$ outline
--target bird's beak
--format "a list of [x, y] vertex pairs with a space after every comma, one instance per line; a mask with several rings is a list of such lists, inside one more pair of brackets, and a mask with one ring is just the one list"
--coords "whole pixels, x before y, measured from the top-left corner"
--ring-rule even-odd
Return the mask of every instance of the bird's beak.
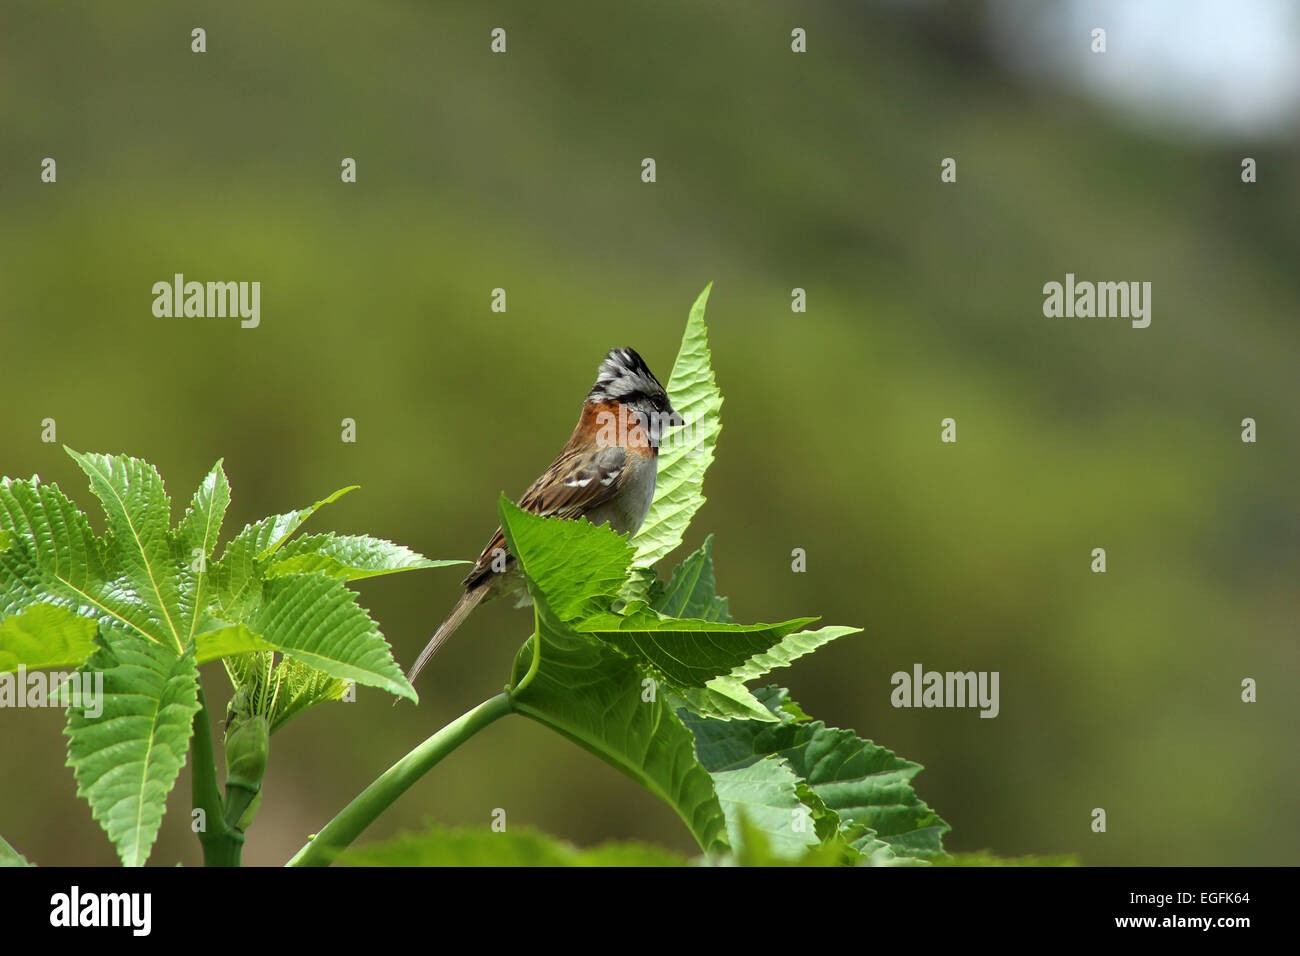
[[671, 427], [679, 427], [685, 425], [685, 420], [679, 413], [671, 409], [669, 411], [669, 416], [667, 424]]

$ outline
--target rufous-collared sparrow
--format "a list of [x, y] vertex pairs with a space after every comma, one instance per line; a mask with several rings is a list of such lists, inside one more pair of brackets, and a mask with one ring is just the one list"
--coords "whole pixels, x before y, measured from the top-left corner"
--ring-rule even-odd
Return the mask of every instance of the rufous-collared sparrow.
[[[598, 526], [607, 523], [617, 534], [635, 533], [644, 521], [654, 496], [660, 444], [666, 427], [684, 425], [684, 419], [672, 408], [666, 391], [637, 352], [630, 348], [611, 349], [599, 368], [596, 381], [586, 398], [576, 427], [557, 459], [527, 490], [517, 504], [529, 513], [570, 519], [585, 518]], [[409, 670], [407, 678], [412, 684], [429, 660], [471, 612], [486, 599], [524, 590], [516, 559], [507, 550], [503, 532], [499, 527], [464, 580], [465, 592]]]

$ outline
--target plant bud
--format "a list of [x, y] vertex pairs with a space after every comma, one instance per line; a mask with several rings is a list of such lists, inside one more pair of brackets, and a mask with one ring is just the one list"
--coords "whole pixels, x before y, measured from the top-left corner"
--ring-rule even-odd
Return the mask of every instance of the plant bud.
[[227, 787], [234, 786], [242, 787], [252, 792], [257, 792], [265, 772], [268, 757], [270, 729], [268, 720], [263, 715], [253, 715], [232, 721], [227, 730], [225, 748], [227, 772]]

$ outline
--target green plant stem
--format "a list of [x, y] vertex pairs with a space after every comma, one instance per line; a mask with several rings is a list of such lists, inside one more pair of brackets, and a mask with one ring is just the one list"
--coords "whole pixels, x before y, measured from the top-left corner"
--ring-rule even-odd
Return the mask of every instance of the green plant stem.
[[244, 839], [242, 834], [227, 827], [224, 818], [224, 807], [218, 783], [210, 720], [204, 692], [200, 683], [198, 694], [200, 706], [193, 719], [192, 803], [194, 808], [204, 810], [203, 828], [198, 835], [203, 848], [205, 866], [239, 866]]
[[224, 818], [225, 825], [232, 830], [237, 830], [238, 823], [256, 796], [259, 790], [239, 784], [233, 784], [228, 781], [226, 788], [226, 810]]
[[513, 708], [509, 694], [504, 692], [483, 702], [442, 728], [394, 764], [341, 811], [288, 861], [288, 866], [321, 866], [330, 863], [334, 852], [345, 848], [372, 822], [400, 796], [444, 757], [490, 723], [512, 712]]
[[517, 694], [527, 687], [539, 669], [541, 658], [540, 622], [536, 605], [534, 603], [534, 614], [535, 628], [533, 638], [533, 656], [528, 670], [520, 682], [508, 691], [512, 694]]

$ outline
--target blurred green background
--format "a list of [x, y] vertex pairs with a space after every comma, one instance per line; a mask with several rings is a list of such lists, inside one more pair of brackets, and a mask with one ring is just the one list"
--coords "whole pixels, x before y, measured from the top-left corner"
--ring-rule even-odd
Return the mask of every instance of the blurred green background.
[[[777, 674], [809, 712], [925, 764], [916, 789], [953, 826], [948, 849], [1077, 854], [1094, 864], [1285, 864], [1297, 862], [1296, 641], [1300, 195], [1294, 113], [1256, 131], [1162, 122], [1000, 55], [1022, 10], [1007, 4], [570, 3], [52, 4], [21, 1], [0, 13], [0, 474], [55, 479], [103, 526], [84, 478], [58, 445], [40, 442], [41, 419], [56, 419], [59, 444], [149, 458], [168, 480], [176, 511], [219, 456], [236, 495], [225, 530], [360, 483], [308, 527], [387, 536], [433, 557], [474, 558], [494, 527], [497, 492], [520, 493], [561, 448], [605, 350], [632, 344], [666, 381], [691, 301], [713, 279], [708, 318], [725, 423], [704, 506], [673, 564], [713, 530], [719, 585], [740, 621], [773, 621], [809, 613], [866, 629]], [[532, 621], [500, 602], [478, 612], [421, 678], [418, 709], [364, 688], [357, 703], [320, 706], [278, 732], [246, 863], [279, 864], [377, 774], [431, 731], [499, 689]], [[691, 851], [691, 839], [670, 809], [593, 757], [524, 718], [496, 723], [434, 770], [362, 837], [367, 842], [429, 821], [488, 826], [492, 810], [583, 844], [636, 837]], [[64, 765], [61, 712], [0, 711], [0, 834], [40, 864], [116, 863]], [[363, 581], [358, 590], [406, 665], [456, 599], [458, 568]], [[192, 279], [261, 281], [261, 328], [241, 331], [236, 320], [154, 318], [150, 286], [179, 272]], [[1043, 318], [1042, 285], [1065, 276], [1152, 282], [1153, 324]], [[1001, 672], [1001, 714], [891, 708], [889, 674], [912, 668]], [[1038, 55], [1098, 72], [1123, 61], [1124, 31], [1111, 30], [1114, 58], [1067, 59], [1089, 44], [1086, 3], [1081, 27], [1035, 33]], [[202, 861], [189, 825], [188, 769], [176, 786], [152, 864]], [[221, 665], [205, 666], [209, 700], [229, 694]], [[1258, 159], [1260, 183], [1240, 182], [1241, 157]], [[1107, 548], [1109, 573], [1089, 573], [1092, 548]], [[1242, 678], [1259, 680], [1259, 703], [1239, 702]], [[959, 443], [940, 444], [939, 421], [956, 418]], [[957, 158], [958, 183], [939, 183], [939, 161]], [[790, 52], [792, 27], [808, 30], [808, 54]], [[357, 159], [358, 183], [340, 183], [341, 158]], [[1239, 441], [1245, 416], [1260, 423], [1257, 445]], [[43, 157], [57, 159], [57, 184], [38, 181]], [[508, 54], [488, 51], [496, 26], [508, 30]], [[1108, 810], [1108, 833], [1089, 831], [1092, 808]], [[791, 313], [791, 288], [807, 289], [808, 313]], [[207, 29], [207, 53], [190, 52], [192, 27]], [[793, 547], [807, 549], [808, 573], [791, 573]], [[358, 442], [340, 442], [342, 418], [357, 420]], [[656, 158], [658, 182], [639, 181], [645, 156]], [[507, 290], [508, 312], [489, 311], [495, 287]]]

